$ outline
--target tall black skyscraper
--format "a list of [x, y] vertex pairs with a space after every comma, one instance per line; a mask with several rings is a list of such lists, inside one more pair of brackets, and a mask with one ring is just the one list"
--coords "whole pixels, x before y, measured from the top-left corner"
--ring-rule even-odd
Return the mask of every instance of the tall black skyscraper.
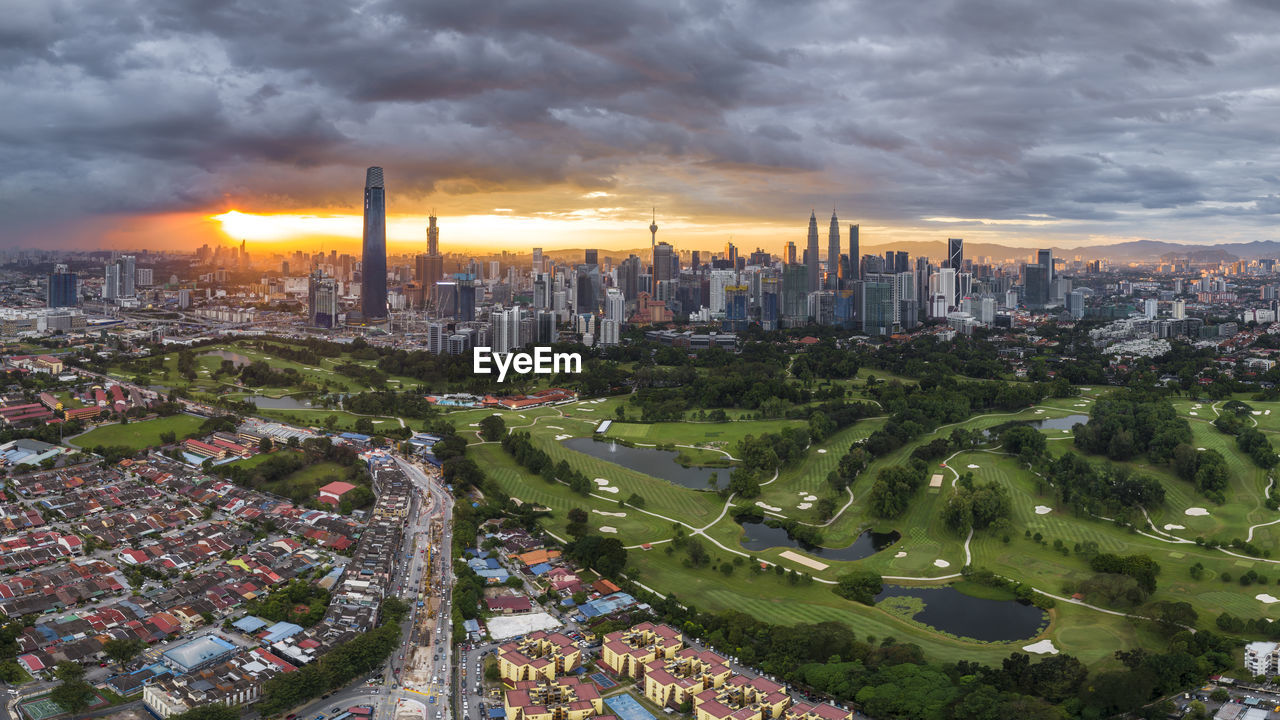
[[849, 280], [853, 281], [861, 278], [861, 256], [859, 246], [859, 234], [860, 226], [857, 224], [851, 224], [849, 228], [849, 248], [848, 255], [850, 267], [850, 275]]
[[839, 289], [839, 259], [841, 254], [839, 221], [834, 210], [829, 224], [828, 241], [827, 272], [829, 289]]
[[944, 267], [954, 268], [958, 274], [963, 268], [963, 239], [957, 238], [948, 238], [948, 247], [947, 260]]
[[364, 319], [379, 320], [387, 317], [385, 191], [382, 167], [370, 167], [367, 171], [364, 199], [364, 224], [362, 266], [361, 308]]

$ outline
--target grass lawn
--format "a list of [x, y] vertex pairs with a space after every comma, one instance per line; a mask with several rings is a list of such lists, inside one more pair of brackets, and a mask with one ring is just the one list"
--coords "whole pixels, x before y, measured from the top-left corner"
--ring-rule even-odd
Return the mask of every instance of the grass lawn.
[[179, 414], [172, 416], [125, 424], [114, 424], [101, 426], [79, 436], [69, 442], [79, 447], [90, 448], [97, 446], [125, 446], [138, 450], [161, 445], [160, 434], [170, 430], [180, 439], [186, 435], [199, 429], [205, 419], [193, 415]]
[[313, 499], [317, 494], [320, 487], [334, 480], [340, 480], [346, 477], [346, 468], [335, 463], [322, 462], [301, 469], [279, 480], [264, 484], [261, 489], [280, 496], [300, 500]]
[[[339, 431], [354, 431], [357, 422], [364, 417], [336, 409], [274, 409], [260, 408], [257, 414], [267, 418], [305, 427], [326, 428], [326, 420], [331, 416], [337, 417], [333, 429]], [[373, 424], [375, 434], [382, 428], [400, 428], [400, 419], [391, 416], [367, 417]]]

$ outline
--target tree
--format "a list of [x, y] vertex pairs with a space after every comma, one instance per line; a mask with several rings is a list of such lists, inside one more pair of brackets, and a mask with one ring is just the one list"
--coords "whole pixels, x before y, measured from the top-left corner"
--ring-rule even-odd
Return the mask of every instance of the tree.
[[838, 577], [836, 586], [832, 589], [836, 594], [848, 599], [868, 605], [874, 605], [876, 596], [883, 590], [883, 580], [879, 574], [869, 570], [856, 570], [852, 572]]
[[505, 420], [501, 416], [493, 415], [489, 415], [480, 421], [480, 435], [486, 441], [497, 441], [502, 439], [506, 432]]
[[124, 666], [141, 652], [144, 646], [142, 641], [135, 638], [129, 639], [116, 639], [108, 640], [103, 646], [104, 653], [118, 665]]
[[376, 431], [373, 423], [371, 419], [362, 417], [357, 419], [354, 426], [357, 433], [365, 435], [373, 435]]
[[66, 661], [57, 664], [54, 675], [62, 682], [50, 693], [50, 699], [65, 711], [72, 714], [78, 713], [88, 707], [94, 696], [93, 688], [84, 681], [85, 669], [78, 663]]
[[258, 449], [260, 453], [267, 453], [271, 452], [273, 445], [271, 438], [264, 436], [259, 442]]

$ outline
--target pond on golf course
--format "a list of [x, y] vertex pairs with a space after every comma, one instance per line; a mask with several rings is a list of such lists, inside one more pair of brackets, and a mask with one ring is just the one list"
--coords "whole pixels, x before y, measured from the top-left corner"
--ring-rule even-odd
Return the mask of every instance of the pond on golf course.
[[901, 537], [897, 531], [882, 533], [865, 530], [850, 545], [841, 548], [819, 547], [800, 542], [790, 537], [785, 528], [768, 526], [764, 521], [741, 518], [735, 518], [745, 532], [739, 543], [747, 550], [758, 551], [780, 547], [789, 547], [826, 560], [843, 561], [860, 560], [894, 545]]
[[950, 586], [932, 587], [907, 587], [886, 585], [883, 590], [875, 599], [878, 606], [900, 616], [911, 613], [898, 610], [890, 610], [888, 606], [911, 607], [922, 601], [923, 609], [909, 616], [915, 621], [955, 636], [983, 641], [1002, 642], [1030, 639], [1040, 633], [1048, 624], [1048, 613], [1032, 604], [1011, 600], [998, 600], [974, 597], [963, 593]]
[[731, 468], [685, 467], [676, 462], [677, 452], [646, 447], [630, 447], [610, 441], [602, 442], [589, 437], [578, 437], [565, 440], [562, 444], [569, 449], [586, 454], [601, 460], [614, 463], [635, 471], [695, 490], [707, 490], [711, 487], [708, 482], [713, 473], [717, 476], [717, 488], [727, 485]]

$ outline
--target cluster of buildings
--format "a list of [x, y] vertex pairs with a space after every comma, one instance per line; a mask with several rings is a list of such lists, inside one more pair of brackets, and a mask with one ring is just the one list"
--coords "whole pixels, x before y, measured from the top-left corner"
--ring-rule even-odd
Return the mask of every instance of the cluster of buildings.
[[[728, 659], [713, 651], [686, 646], [681, 632], [669, 626], [646, 622], [604, 636], [598, 665], [613, 677], [630, 679], [647, 700], [664, 709], [691, 711], [695, 720], [852, 720], [852, 712], [829, 704], [796, 703], [782, 685], [763, 677], [749, 677], [734, 671]], [[574, 672], [582, 661], [580, 645], [564, 634], [539, 631], [516, 642], [504, 643], [496, 651], [501, 678], [507, 689], [502, 700], [506, 720], [550, 720], [564, 718], [579, 720], [595, 717], [608, 717], [597, 687]]]
[[288, 623], [269, 627], [253, 622], [241, 624], [247, 642], [230, 647], [203, 639], [199, 646], [181, 651], [177, 659], [183, 672], [161, 677], [144, 686], [143, 699], [149, 709], [162, 719], [211, 702], [232, 705], [254, 702], [260, 697], [262, 683], [278, 674], [291, 672], [316, 660], [327, 651], [373, 629], [378, 621], [378, 611], [382, 598], [390, 593], [398, 557], [403, 545], [404, 524], [413, 504], [414, 491], [407, 477], [390, 460], [375, 460], [372, 469], [378, 500], [341, 576], [333, 578], [330, 603], [320, 623], [305, 629]]

